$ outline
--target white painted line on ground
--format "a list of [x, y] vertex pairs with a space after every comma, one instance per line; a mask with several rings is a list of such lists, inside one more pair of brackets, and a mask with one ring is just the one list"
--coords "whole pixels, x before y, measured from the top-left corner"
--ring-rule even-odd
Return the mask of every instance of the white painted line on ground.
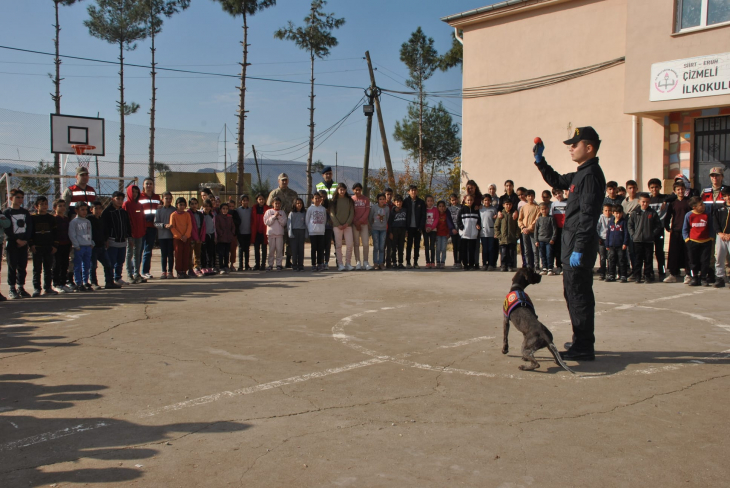
[[29, 446], [68, 436], [87, 431], [104, 427], [111, 425], [102, 421], [95, 424], [88, 425], [80, 424], [76, 426], [63, 429], [53, 432], [41, 434], [0, 445], [0, 451], [12, 450]]
[[374, 358], [340, 367], [288, 378], [232, 391], [226, 391], [189, 400], [148, 411], [138, 414], [138, 417], [145, 418], [190, 407], [202, 405], [214, 402], [221, 399], [250, 394], [310, 380], [324, 377], [344, 372], [385, 362], [384, 360]]
[[456, 342], [455, 343], [443, 345], [438, 347], [437, 349], [441, 349], [452, 348], [458, 347], [474, 343], [486, 340], [490, 340], [495, 338], [495, 336], [482, 336], [474, 338]]

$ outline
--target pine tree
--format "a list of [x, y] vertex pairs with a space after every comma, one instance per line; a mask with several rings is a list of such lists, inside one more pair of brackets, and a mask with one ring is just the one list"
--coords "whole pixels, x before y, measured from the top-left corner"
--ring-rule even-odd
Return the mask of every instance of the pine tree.
[[148, 174], [150, 178], [154, 178], [155, 172], [155, 126], [156, 104], [156, 87], [155, 36], [161, 32], [163, 21], [162, 16], [169, 17], [179, 12], [188, 8], [190, 4], [190, 0], [146, 0], [148, 4], [147, 26], [148, 34], [151, 40], [151, 89], [152, 93], [150, 111], [150, 128], [149, 161]]
[[[59, 21], [59, 6], [70, 6], [80, 0], [53, 0], [55, 12], [55, 36], [54, 40], [55, 52], [54, 65], [55, 63], [55, 77], [49, 74], [55, 86], [55, 94], [51, 94], [51, 97], [54, 102], [56, 115], [61, 114], [61, 99], [60, 86], [63, 79], [60, 76], [60, 66], [62, 62], [60, 58], [60, 33], [61, 29]], [[53, 167], [55, 175], [60, 175], [60, 154], [54, 154], [54, 163]]]
[[[452, 47], [440, 58], [439, 69], [444, 72], [457, 66], [463, 67], [463, 45], [457, 38], [456, 32], [452, 32]], [[463, 31], [460, 30], [458, 35], [463, 36]]]
[[345, 22], [345, 18], [335, 18], [333, 13], [325, 14], [322, 9], [326, 4], [326, 0], [312, 0], [310, 13], [304, 20], [304, 25], [296, 28], [290, 20], [287, 27], [277, 30], [273, 35], [278, 39], [293, 41], [298, 48], [309, 52], [311, 77], [310, 92], [310, 122], [309, 127], [310, 131], [309, 150], [307, 162], [307, 200], [311, 199], [312, 189], [312, 168], [314, 144], [314, 131], [315, 127], [314, 118], [314, 81], [314, 66], [315, 58], [322, 59], [330, 54], [330, 49], [338, 45], [337, 39], [332, 35], [332, 31], [341, 27]]
[[[91, 35], [112, 44], [117, 45], [119, 49], [120, 77], [119, 91], [120, 97], [117, 106], [120, 116], [120, 126], [119, 177], [124, 177], [125, 116], [135, 113], [139, 109], [139, 105], [134, 102], [127, 104], [124, 98], [124, 52], [136, 50], [136, 41], [145, 39], [148, 33], [145, 23], [148, 16], [148, 3], [144, 0], [96, 0], [97, 6], [88, 6], [89, 19], [84, 21], [84, 25], [88, 28]], [[120, 190], [124, 187], [121, 179], [119, 185]]]
[[441, 60], [434, 46], [434, 38], [427, 37], [420, 26], [411, 35], [410, 39], [401, 45], [400, 54], [400, 59], [407, 67], [411, 77], [406, 81], [406, 85], [418, 92], [418, 123], [419, 135], [418, 168], [420, 177], [424, 178], [426, 160], [423, 148], [423, 134], [425, 99], [425, 83], [439, 66]]
[[243, 41], [241, 42], [243, 49], [243, 62], [241, 63], [241, 72], [239, 94], [238, 124], [237, 159], [237, 167], [236, 190], [239, 195], [244, 192], [244, 140], [246, 111], [245, 106], [246, 84], [246, 72], [249, 65], [248, 60], [248, 17], [255, 15], [258, 12], [276, 5], [276, 0], [213, 0], [220, 3], [223, 10], [227, 13], [234, 17], [242, 16], [243, 32]]

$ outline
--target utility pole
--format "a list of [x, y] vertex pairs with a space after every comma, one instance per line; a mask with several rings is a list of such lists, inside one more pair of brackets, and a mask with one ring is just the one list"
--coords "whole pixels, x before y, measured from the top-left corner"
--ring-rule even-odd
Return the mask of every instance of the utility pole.
[[226, 194], [228, 192], [227, 181], [227, 123], [224, 123], [224, 169], [223, 167], [224, 178], [223, 183], [226, 190]]
[[[384, 124], [379, 98], [379, 90], [374, 99], [374, 103], [377, 115], [383, 148], [383, 153], [388, 174], [389, 187], [395, 188], [395, 181], [393, 171]], [[371, 82], [371, 89], [377, 88], [371, 61], [369, 51], [366, 51], [365, 54], [368, 66]]]
[[334, 181], [337, 182], [338, 182], [338, 154], [336, 151], [336, 161], [335, 176]]
[[366, 95], [369, 99], [369, 104], [362, 107], [367, 119], [366, 138], [366, 142], [364, 155], [363, 174], [362, 180], [363, 188], [363, 194], [367, 197], [369, 197], [368, 177], [371, 139], [372, 120], [373, 112], [373, 101], [375, 94], [376, 86], [365, 90]]
[[261, 186], [261, 176], [258, 163], [256, 150], [254, 145], [252, 145], [252, 150], [256, 168], [258, 179], [258, 184], [260, 188]]

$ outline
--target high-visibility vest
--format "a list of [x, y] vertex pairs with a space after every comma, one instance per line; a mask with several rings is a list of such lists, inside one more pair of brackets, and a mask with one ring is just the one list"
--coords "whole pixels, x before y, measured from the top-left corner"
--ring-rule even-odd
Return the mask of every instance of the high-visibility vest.
[[144, 212], [145, 220], [149, 223], [154, 221], [158, 207], [161, 203], [160, 196], [156, 194], [148, 197], [145, 193], [141, 193], [139, 198], [138, 203], [142, 205], [143, 211]]
[[324, 182], [321, 182], [316, 185], [316, 189], [317, 191], [324, 190], [326, 191], [328, 195], [328, 199], [332, 199], [337, 189], [338, 183], [333, 181], [331, 187], [329, 188], [328, 189]]
[[74, 207], [83, 202], [91, 203], [96, 201], [97, 196], [94, 188], [88, 185], [83, 189], [76, 184], [74, 184], [68, 188], [71, 193], [71, 199], [69, 203], [69, 207]]
[[722, 184], [716, 198], [713, 198], [713, 188], [711, 187], [704, 189], [701, 195], [701, 198], [707, 210], [707, 213], [711, 214], [713, 209], [713, 205], [723, 206], [724, 202], [722, 195], [722, 189], [727, 186]]

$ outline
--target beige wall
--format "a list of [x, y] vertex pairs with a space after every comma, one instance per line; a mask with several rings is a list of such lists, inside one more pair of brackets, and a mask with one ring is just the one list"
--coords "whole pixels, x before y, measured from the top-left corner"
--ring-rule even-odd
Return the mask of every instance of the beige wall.
[[[604, 141], [599, 154], [608, 181], [613, 179], [623, 183], [632, 176], [632, 117], [623, 113], [625, 66], [620, 66], [556, 85], [499, 96], [463, 100], [463, 177], [475, 179], [484, 191], [489, 183], [496, 183], [501, 194], [504, 179], [513, 179], [517, 185], [540, 191], [548, 187], [532, 164], [532, 139], [540, 135], [546, 143], [545, 158], [560, 172], [575, 171], [575, 166], [562, 143], [575, 127], [592, 125]], [[464, 63], [463, 84], [465, 88], [522, 80], [556, 73], [614, 59], [625, 54], [626, 30], [626, 0], [572, 0], [464, 27]]]
[[628, 3], [626, 38], [627, 51], [624, 112], [631, 113], [666, 112], [726, 106], [730, 105], [730, 95], [723, 95], [657, 102], [649, 102], [649, 94], [651, 79], [650, 70], [653, 63], [713, 54], [717, 54], [730, 51], [730, 26], [726, 26], [683, 34], [673, 35], [675, 1], [666, 0], [633, 0]]

